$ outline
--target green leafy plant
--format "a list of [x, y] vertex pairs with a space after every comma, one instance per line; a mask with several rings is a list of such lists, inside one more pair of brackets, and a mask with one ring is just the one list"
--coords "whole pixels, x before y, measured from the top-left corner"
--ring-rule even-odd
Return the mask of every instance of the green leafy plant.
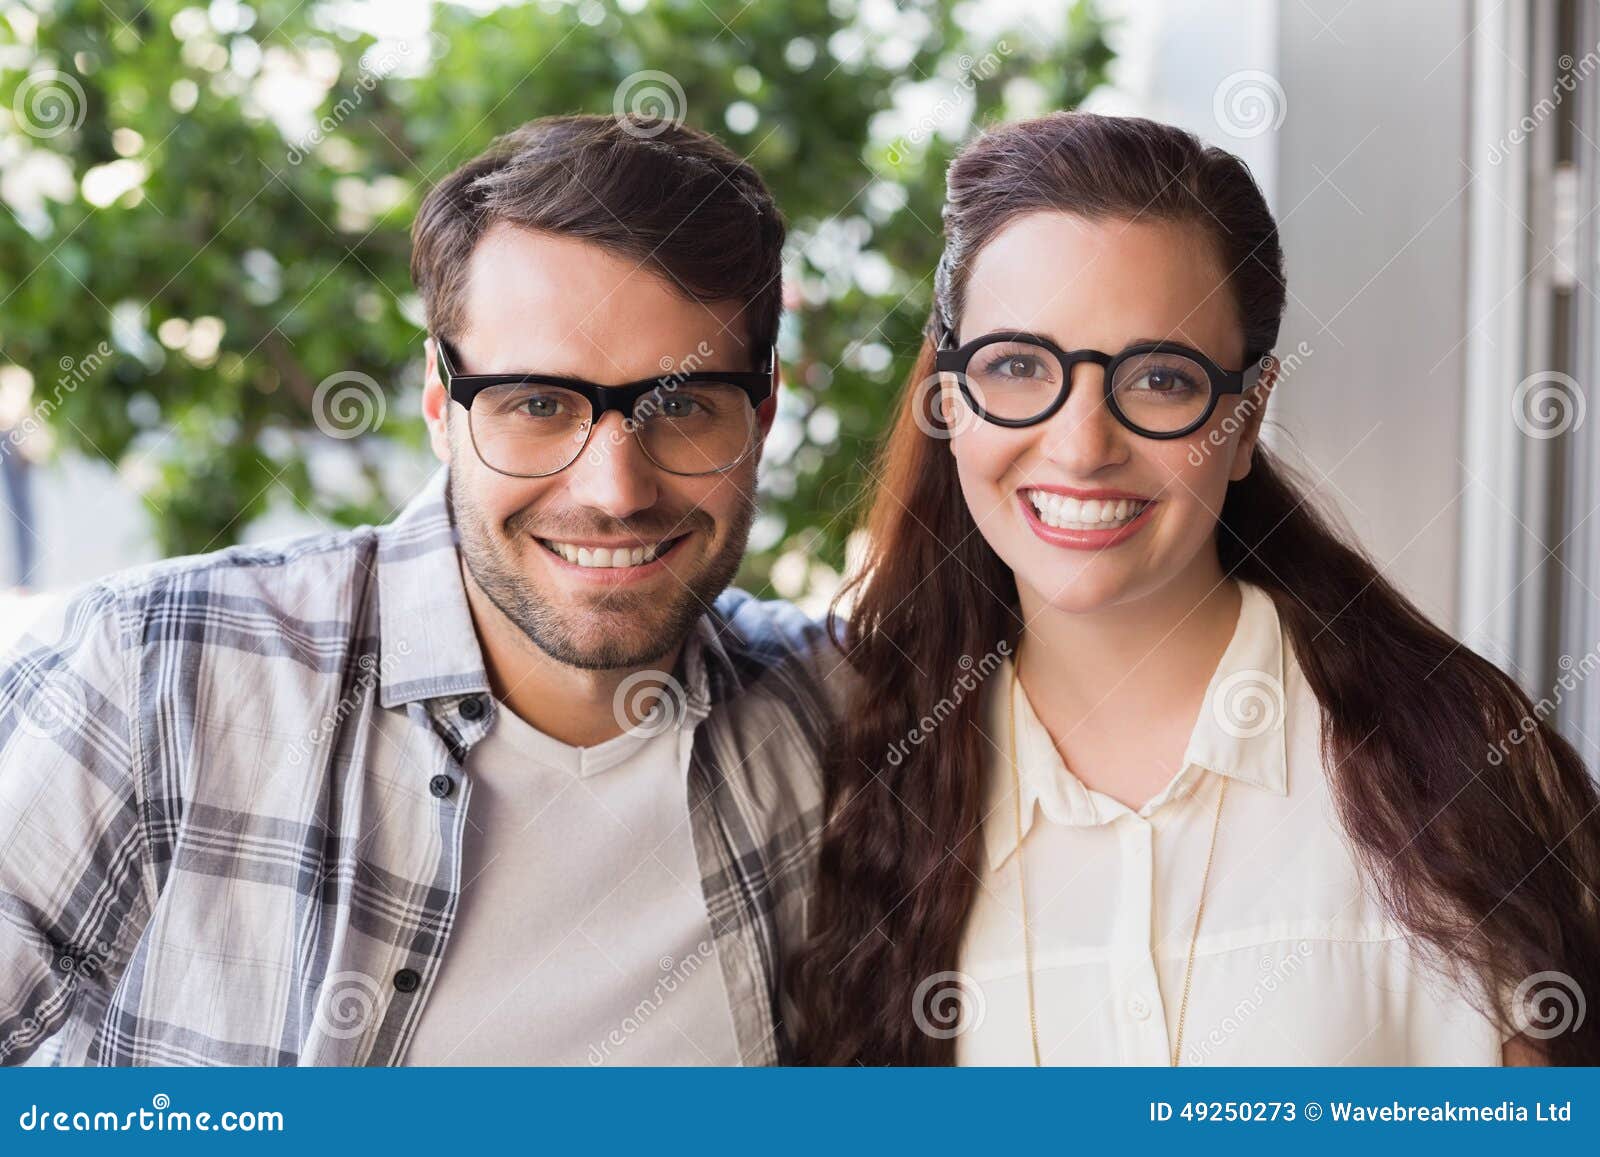
[[[224, 546], [283, 493], [329, 522], [380, 521], [392, 512], [381, 471], [398, 446], [420, 447], [421, 314], [408, 279], [409, 222], [431, 183], [505, 131], [539, 114], [658, 107], [719, 134], [766, 175], [791, 225], [784, 411], [764, 472], [764, 517], [742, 581], [769, 590], [779, 559], [801, 557], [836, 571], [876, 439], [919, 342], [937, 259], [943, 171], [961, 136], [988, 119], [1074, 105], [1102, 80], [1110, 58], [1101, 21], [1085, 3], [1064, 10], [1058, 26], [1025, 25], [977, 36], [949, 3], [827, 0], [711, 5], [695, 0], [597, 0], [505, 6], [483, 15], [440, 3], [423, 33], [374, 36], [320, 3], [151, 0], [132, 16], [98, 0], [32, 0], [0, 8], [0, 263], [0, 358], [34, 374], [34, 404], [60, 445], [107, 459], [143, 495], [167, 553]], [[350, 463], [336, 486], [319, 477], [314, 464], [331, 450]], [[276, 107], [310, 84], [313, 98], [296, 123]]]

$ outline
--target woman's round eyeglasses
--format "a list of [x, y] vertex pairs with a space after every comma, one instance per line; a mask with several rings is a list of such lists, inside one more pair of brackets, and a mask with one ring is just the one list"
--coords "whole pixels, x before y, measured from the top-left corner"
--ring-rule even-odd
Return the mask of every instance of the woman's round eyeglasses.
[[1005, 427], [1024, 428], [1047, 420], [1061, 408], [1070, 392], [1072, 369], [1081, 361], [1103, 366], [1105, 399], [1114, 417], [1132, 432], [1153, 439], [1175, 439], [1193, 432], [1208, 421], [1223, 395], [1240, 394], [1255, 384], [1271, 360], [1264, 356], [1238, 371], [1223, 369], [1200, 352], [1180, 343], [1165, 341], [1132, 344], [1114, 355], [1092, 349], [1064, 350], [1046, 337], [1021, 331], [1001, 331], [983, 335], [958, 347], [936, 350], [936, 370], [955, 375], [959, 391], [976, 414], [988, 422]]

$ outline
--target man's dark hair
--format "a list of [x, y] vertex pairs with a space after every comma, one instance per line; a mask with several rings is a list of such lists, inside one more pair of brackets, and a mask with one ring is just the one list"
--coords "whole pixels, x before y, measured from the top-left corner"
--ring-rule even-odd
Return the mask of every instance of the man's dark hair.
[[525, 229], [587, 240], [614, 254], [638, 262], [694, 301], [739, 301], [752, 360], [762, 362], [777, 333], [781, 308], [781, 252], [786, 229], [766, 186], [752, 167], [711, 135], [662, 119], [588, 115], [541, 118], [496, 139], [485, 152], [462, 165], [431, 190], [412, 225], [411, 276], [423, 299], [429, 331], [436, 337], [458, 340], [465, 327], [465, 291], [470, 254], [490, 225], [502, 221]]

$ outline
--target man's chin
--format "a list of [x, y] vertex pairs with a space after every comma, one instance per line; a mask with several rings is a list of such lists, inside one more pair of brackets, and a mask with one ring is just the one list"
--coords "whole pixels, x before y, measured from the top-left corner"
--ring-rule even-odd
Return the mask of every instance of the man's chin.
[[584, 625], [543, 622], [533, 630], [525, 630], [534, 644], [557, 662], [581, 670], [626, 670], [662, 667], [681, 644], [688, 629], [671, 630], [678, 624], [661, 623], [658, 630], [596, 631], [592, 623]]

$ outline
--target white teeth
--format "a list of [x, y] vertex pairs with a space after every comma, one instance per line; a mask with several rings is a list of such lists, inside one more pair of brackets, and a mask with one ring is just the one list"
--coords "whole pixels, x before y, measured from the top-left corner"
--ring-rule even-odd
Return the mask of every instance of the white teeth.
[[1065, 495], [1037, 490], [1029, 490], [1026, 495], [1042, 522], [1053, 528], [1079, 530], [1097, 530], [1114, 529], [1133, 520], [1149, 503], [1144, 500], [1116, 499], [1097, 499], [1081, 500]]
[[618, 568], [642, 565], [655, 560], [663, 544], [658, 544], [647, 547], [625, 548], [583, 547], [546, 540], [539, 540], [549, 549], [571, 563], [588, 568]]

